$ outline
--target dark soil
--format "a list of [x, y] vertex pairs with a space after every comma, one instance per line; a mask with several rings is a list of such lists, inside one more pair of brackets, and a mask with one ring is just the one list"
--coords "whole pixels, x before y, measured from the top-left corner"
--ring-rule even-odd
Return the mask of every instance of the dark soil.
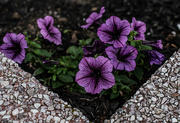
[[[166, 59], [167, 59], [176, 51], [180, 48], [180, 31], [177, 26], [177, 24], [180, 24], [180, 4], [179, 0], [124, 0], [0, 0], [0, 44], [3, 44], [2, 40], [6, 33], [13, 32], [17, 34], [20, 33], [26, 32], [33, 37], [40, 34], [38, 29], [36, 20], [40, 18], [44, 18], [46, 15], [50, 15], [54, 17], [55, 21], [54, 26], [58, 27], [62, 33], [65, 29], [70, 29], [69, 33], [65, 34], [62, 34], [62, 41], [63, 45], [60, 46], [62, 55], [69, 45], [77, 45], [79, 39], [95, 38], [96, 35], [94, 27], [87, 30], [83, 30], [80, 26], [85, 24], [85, 19], [94, 11], [99, 12], [99, 9], [105, 5], [106, 11], [103, 15], [103, 19], [106, 19], [113, 15], [120, 17], [122, 19], [127, 19], [130, 23], [133, 16], [138, 20], [145, 22], [147, 26], [146, 37], [147, 40], [155, 40], [162, 39], [164, 47], [160, 52], [165, 55]], [[114, 113], [116, 109], [122, 106], [125, 101], [120, 98], [111, 100], [104, 96], [100, 97], [100, 99], [98, 95], [82, 95], [77, 93], [62, 89], [62, 91], [54, 90], [54, 91], [58, 92], [61, 98], [68, 102], [74, 107], [79, 109], [92, 121], [99, 123], [104, 121], [104, 119], [108, 119]], [[132, 96], [142, 83], [144, 83], [149, 76], [160, 66], [153, 66], [149, 72], [145, 76], [143, 81], [136, 87], [133, 88]], [[21, 65], [24, 70], [30, 72], [25, 66]]]

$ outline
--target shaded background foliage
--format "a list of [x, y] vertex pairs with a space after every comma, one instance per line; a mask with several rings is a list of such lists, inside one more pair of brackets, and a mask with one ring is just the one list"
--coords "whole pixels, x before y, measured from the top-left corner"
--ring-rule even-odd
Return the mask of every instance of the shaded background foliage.
[[[96, 29], [92, 27], [87, 30], [83, 30], [80, 26], [85, 24], [85, 21], [88, 17], [93, 11], [99, 12], [99, 9], [103, 6], [105, 6], [106, 11], [103, 15], [102, 19], [106, 20], [113, 15], [117, 16], [122, 19], [127, 19], [130, 23], [133, 17], [146, 23], [147, 29], [145, 36], [147, 40], [157, 40], [161, 39], [164, 46], [163, 51], [159, 50], [167, 59], [176, 51], [180, 48], [180, 29], [178, 29], [177, 25], [180, 24], [180, 4], [179, 0], [115, 0], [0, 0], [0, 46], [3, 42], [2, 40], [6, 33], [13, 32], [17, 34], [20, 33], [26, 32], [30, 35], [35, 38], [39, 33], [40, 35], [40, 30], [37, 25], [37, 19], [44, 18], [47, 14], [53, 17], [55, 22], [54, 24], [62, 33], [62, 41], [63, 45], [58, 47], [59, 55], [63, 54], [67, 48], [71, 45], [77, 45], [79, 39], [96, 38]], [[102, 100], [103, 104], [99, 101], [98, 103], [94, 101], [89, 106], [85, 101], [83, 106], [80, 99], [80, 102], [76, 102], [79, 108], [83, 109], [82, 112], [91, 120], [98, 122], [102, 121], [106, 118], [109, 118], [114, 112], [117, 108], [119, 104], [110, 102], [106, 100]], [[107, 109], [103, 109], [99, 112], [93, 108], [98, 106], [100, 107], [105, 104]], [[155, 66], [154, 71], [160, 66]], [[148, 76], [149, 76], [154, 72], [151, 71]], [[72, 101], [73, 105], [76, 101]]]

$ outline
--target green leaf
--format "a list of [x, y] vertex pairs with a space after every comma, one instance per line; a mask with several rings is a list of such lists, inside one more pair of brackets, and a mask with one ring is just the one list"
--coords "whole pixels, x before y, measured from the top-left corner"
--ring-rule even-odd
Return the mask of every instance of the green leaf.
[[141, 50], [152, 50], [152, 47], [142, 44], [141, 44], [140, 48], [141, 46]]
[[25, 61], [23, 62], [27, 63], [25, 62], [30, 61], [34, 58], [36, 58], [36, 56], [31, 53], [27, 53], [25, 57]]
[[89, 38], [85, 40], [84, 39], [80, 40], [79, 39], [79, 44], [80, 46], [89, 45], [91, 43], [92, 39], [93, 38]]
[[89, 38], [85, 40], [85, 45], [87, 45], [91, 43], [92, 39], [93, 38]]
[[59, 74], [63, 71], [63, 68], [57, 68], [57, 69], [56, 73]]
[[137, 33], [134, 29], [132, 32], [131, 30], [128, 37], [128, 41], [130, 41], [134, 42], [133, 37], [134, 39], [134, 37]]
[[68, 71], [67, 74], [74, 77], [75, 75], [75, 73], [71, 71]]
[[37, 55], [44, 57], [51, 57], [51, 53], [50, 53], [46, 50], [40, 49], [36, 49], [32, 51]]
[[27, 32], [22, 33], [25, 35], [25, 39], [28, 43], [29, 42], [29, 38], [31, 38], [31, 36], [28, 36]]
[[116, 84], [112, 87], [111, 88], [114, 93], [117, 93], [117, 85]]
[[71, 55], [72, 60], [73, 59], [76, 59], [78, 57], [76, 56]]
[[71, 46], [67, 49], [66, 53], [73, 54], [71, 55], [76, 55], [77, 53], [77, 47], [75, 46]]
[[29, 41], [29, 43], [30, 47], [41, 48], [41, 47], [42, 46], [37, 43], [33, 41]]
[[36, 76], [43, 73], [45, 70], [46, 69], [39, 67], [41, 68], [36, 69], [33, 74], [33, 76]]
[[69, 32], [69, 29], [66, 29], [62, 32], [65, 34]]
[[114, 99], [118, 97], [118, 96], [121, 94], [112, 92], [110, 96], [110, 99]]
[[84, 39], [80, 40], [79, 39], [79, 44], [80, 46], [84, 46]]
[[56, 77], [55, 73], [52, 77], [52, 80], [55, 81], [56, 81]]
[[114, 73], [115, 80], [116, 82], [120, 82], [121, 80], [119, 75], [115, 74]]
[[136, 47], [136, 42], [134, 41], [132, 41], [130, 42], [132, 46]]
[[77, 56], [78, 55], [82, 53], [83, 53], [82, 47], [71, 46], [67, 49], [66, 53]]
[[67, 74], [66, 73], [68, 69], [69, 68], [63, 68], [63, 74]]
[[133, 37], [137, 35], [138, 32], [134, 30], [132, 32], [133, 34], [132, 35]]
[[77, 67], [79, 65], [79, 61], [75, 60], [76, 61], [70, 61]]
[[139, 66], [136, 66], [135, 70], [133, 72], [136, 77], [140, 80], [142, 79], [144, 72], [143, 73], [143, 68]]
[[76, 68], [78, 66], [76, 65], [72, 62], [71, 61], [68, 65], [68, 67], [72, 68]]
[[121, 85], [123, 83], [120, 81], [116, 81], [116, 85]]
[[62, 82], [58, 81], [53, 81], [52, 83], [52, 87], [55, 88], [57, 88], [64, 85]]
[[129, 78], [125, 75], [120, 75], [120, 77], [121, 81], [122, 81], [130, 86], [136, 84], [137, 84], [137, 82]]
[[83, 52], [82, 47], [78, 47], [77, 50], [77, 54], [83, 54]]
[[106, 93], [108, 91], [106, 90], [102, 90], [99, 94], [100, 97]]
[[46, 65], [42, 63], [41, 66], [45, 69], [49, 70], [53, 68], [55, 66], [50, 65]]
[[126, 92], [130, 91], [131, 90], [129, 86], [123, 85], [121, 85], [120, 90], [126, 90]]
[[65, 74], [64, 76], [64, 74], [60, 74], [58, 77], [60, 81], [61, 80], [63, 82], [73, 82], [73, 78], [69, 75]]
[[84, 90], [86, 89], [80, 89], [77, 91], [83, 94], [87, 94], [88, 93]]

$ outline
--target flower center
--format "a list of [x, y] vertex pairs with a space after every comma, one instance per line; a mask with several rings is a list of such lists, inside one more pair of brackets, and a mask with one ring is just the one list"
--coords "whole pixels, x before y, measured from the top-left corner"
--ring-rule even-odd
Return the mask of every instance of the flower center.
[[113, 33], [112, 34], [113, 38], [115, 39], [119, 39], [120, 35], [120, 31], [117, 31], [117, 30]]
[[120, 61], [124, 61], [125, 58], [127, 58], [127, 55], [122, 55], [122, 52], [121, 54], [119, 50], [117, 54], [117, 59]]
[[15, 52], [15, 54], [19, 54], [21, 51], [21, 49], [19, 45], [17, 43], [13, 48], [12, 46], [12, 50], [16, 51]]
[[96, 81], [97, 82], [101, 76], [101, 71], [98, 69], [94, 69], [92, 75], [95, 79]]

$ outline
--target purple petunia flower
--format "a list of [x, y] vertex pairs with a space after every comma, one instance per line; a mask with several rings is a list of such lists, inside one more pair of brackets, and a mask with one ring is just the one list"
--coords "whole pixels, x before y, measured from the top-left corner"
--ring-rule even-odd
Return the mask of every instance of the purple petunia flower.
[[3, 40], [4, 42], [5, 43], [0, 46], [0, 51], [5, 54], [5, 56], [15, 61], [16, 62], [21, 64], [22, 62], [25, 58], [25, 48], [28, 48], [27, 43], [25, 39], [25, 36], [22, 34], [21, 33], [17, 35], [14, 33], [8, 33], [4, 36]]
[[137, 35], [133, 37], [135, 38], [133, 39], [138, 40], [145, 40], [145, 38], [144, 34], [146, 31], [146, 24], [144, 22], [140, 21], [138, 21], [133, 17], [131, 25], [131, 30], [134, 30], [139, 33], [135, 34]]
[[165, 60], [165, 56], [162, 54], [154, 50], [146, 50], [146, 52], [148, 56], [150, 63], [150, 65], [157, 64], [157, 65], [161, 65], [163, 63], [161, 62]]
[[106, 20], [106, 23], [102, 24], [98, 29], [97, 34], [101, 41], [105, 43], [112, 44], [113, 44], [114, 47], [117, 48], [125, 46], [127, 41], [127, 36], [130, 32], [130, 23], [126, 20], [122, 20], [121, 22], [121, 19], [115, 16], [111, 16], [110, 18]]
[[91, 57], [85, 57], [80, 61], [79, 66], [80, 71], [77, 72], [76, 77], [76, 81], [80, 86], [85, 87], [86, 92], [94, 94], [99, 93], [104, 89], [108, 89], [112, 87], [115, 83], [115, 79], [113, 74], [111, 73], [113, 69], [113, 67], [109, 59], [104, 57], [105, 56], [99, 56], [95, 59]]
[[135, 47], [134, 47], [130, 45], [126, 45], [126, 46], [119, 48], [115, 48], [112, 46], [107, 47], [106, 49], [106, 53], [111, 60], [111, 62], [116, 70], [121, 70], [125, 69], [127, 71], [133, 71], [135, 69], [136, 65], [135, 59], [136, 59], [138, 53]]
[[105, 49], [106, 49], [105, 43], [101, 42], [102, 41], [95, 40], [94, 44], [92, 45], [94, 46], [88, 46], [86, 45], [82, 47], [82, 48], [84, 52], [84, 56], [88, 57], [87, 56], [89, 57], [90, 56], [94, 57], [92, 56], [95, 56], [96, 54], [101, 55], [106, 55]]
[[90, 27], [91, 25], [96, 24], [100, 24], [101, 23], [100, 19], [102, 16], [102, 15], [105, 11], [105, 7], [101, 7], [101, 9], [99, 13], [99, 15], [97, 12], [93, 12], [88, 18], [86, 21], [87, 24], [86, 25], [82, 25], [81, 27], [86, 29]]
[[143, 44], [150, 46], [157, 47], [155, 48], [162, 49], [163, 48], [162, 41], [161, 40], [153, 41], [149, 41], [143, 40], [142, 43]]
[[61, 36], [61, 32], [58, 30], [59, 29], [53, 26], [54, 20], [51, 16], [47, 16], [43, 19], [41, 18], [37, 20], [38, 27], [41, 29], [41, 33], [44, 38], [45, 39], [50, 40], [48, 41], [53, 42], [57, 45], [62, 44], [61, 41], [62, 43]]

